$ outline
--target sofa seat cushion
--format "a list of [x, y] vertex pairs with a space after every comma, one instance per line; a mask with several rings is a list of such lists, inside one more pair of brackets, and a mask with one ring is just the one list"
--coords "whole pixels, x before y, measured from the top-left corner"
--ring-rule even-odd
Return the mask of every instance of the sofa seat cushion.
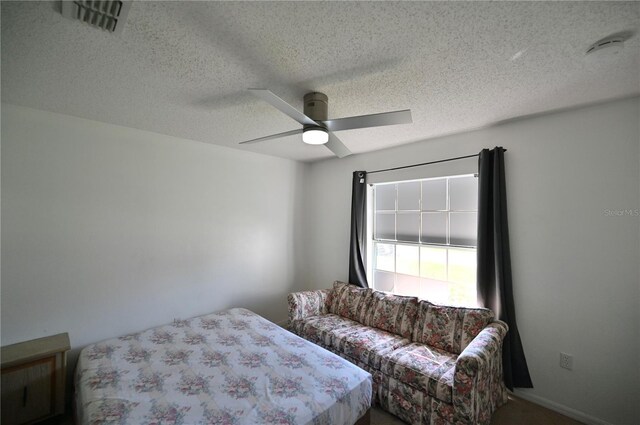
[[456, 359], [457, 355], [435, 348], [427, 346], [423, 344], [411, 343], [386, 354], [381, 364], [381, 371], [387, 375], [415, 388], [427, 393], [432, 396], [448, 403], [452, 403], [452, 393]]
[[396, 349], [410, 343], [408, 339], [399, 336], [392, 333], [360, 324], [356, 324], [352, 326], [332, 329], [329, 333], [330, 343], [330, 347], [335, 351], [355, 359], [375, 369], [380, 369], [382, 358], [387, 354], [392, 352]]
[[298, 335], [315, 343], [325, 346], [330, 346], [331, 339], [330, 334], [331, 331], [345, 328], [349, 329], [355, 326], [362, 326], [358, 322], [333, 314], [327, 314], [325, 315], [314, 316], [305, 318], [303, 324], [298, 326], [295, 330]]

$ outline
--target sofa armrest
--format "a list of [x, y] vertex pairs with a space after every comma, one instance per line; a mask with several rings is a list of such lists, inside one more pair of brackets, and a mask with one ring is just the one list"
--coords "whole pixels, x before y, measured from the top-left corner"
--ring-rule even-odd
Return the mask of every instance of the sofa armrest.
[[321, 289], [323, 290], [306, 291], [291, 293], [288, 296], [288, 315], [289, 323], [308, 317], [327, 314], [329, 310], [329, 300], [332, 289]]
[[498, 320], [487, 325], [471, 342], [459, 356], [456, 362], [453, 389], [453, 402], [457, 423], [489, 424], [492, 412], [498, 407], [506, 402], [507, 395], [503, 380], [502, 359], [502, 346], [504, 338], [508, 330], [506, 323]]

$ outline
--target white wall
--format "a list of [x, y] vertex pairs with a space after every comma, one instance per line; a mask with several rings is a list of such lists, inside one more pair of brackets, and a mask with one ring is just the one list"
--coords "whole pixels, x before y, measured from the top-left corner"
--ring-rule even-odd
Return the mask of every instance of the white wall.
[[276, 322], [286, 319], [286, 293], [296, 290], [301, 259], [300, 233], [305, 164], [11, 105], [2, 105], [2, 261], [1, 324], [3, 345], [61, 332], [69, 332], [74, 349], [105, 338], [235, 306], [247, 307]]
[[[330, 160], [311, 164], [307, 186], [310, 200], [305, 207], [311, 221], [307, 228], [309, 274], [306, 287], [328, 287], [334, 279], [347, 279], [351, 173], [355, 170], [372, 170], [471, 154], [500, 145], [506, 148], [506, 170], [515, 295], [518, 322], [535, 388], [523, 395], [593, 423], [634, 424], [640, 417], [640, 309], [640, 280], [638, 266], [640, 255], [639, 216], [606, 216], [605, 210], [639, 209], [640, 189], [639, 99], [635, 98], [516, 121], [489, 128], [337, 160]], [[559, 351], [574, 354], [574, 370], [569, 371], [559, 368]]]

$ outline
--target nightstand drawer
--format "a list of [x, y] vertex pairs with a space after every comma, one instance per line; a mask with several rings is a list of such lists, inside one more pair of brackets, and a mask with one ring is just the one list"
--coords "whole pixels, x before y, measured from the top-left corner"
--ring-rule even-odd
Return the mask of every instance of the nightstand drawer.
[[53, 414], [52, 389], [55, 382], [55, 357], [50, 357], [4, 370], [2, 372], [1, 382], [2, 404], [1, 422], [5, 425], [28, 423]]
[[33, 423], [64, 413], [66, 370], [66, 357], [70, 346], [68, 334], [64, 333], [2, 347], [1, 364], [1, 407], [0, 424], [5, 425], [17, 425]]

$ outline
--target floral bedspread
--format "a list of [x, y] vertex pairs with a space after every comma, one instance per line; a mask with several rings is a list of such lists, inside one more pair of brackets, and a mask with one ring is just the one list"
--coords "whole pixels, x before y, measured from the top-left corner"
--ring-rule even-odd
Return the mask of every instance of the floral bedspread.
[[353, 425], [371, 406], [372, 384], [371, 375], [339, 357], [285, 330], [248, 310], [236, 308], [187, 320], [177, 320], [172, 324], [90, 345], [81, 351], [76, 371], [76, 415], [80, 424], [152, 424], [156, 425], [205, 424], [235, 425], [240, 424], [276, 424]]

